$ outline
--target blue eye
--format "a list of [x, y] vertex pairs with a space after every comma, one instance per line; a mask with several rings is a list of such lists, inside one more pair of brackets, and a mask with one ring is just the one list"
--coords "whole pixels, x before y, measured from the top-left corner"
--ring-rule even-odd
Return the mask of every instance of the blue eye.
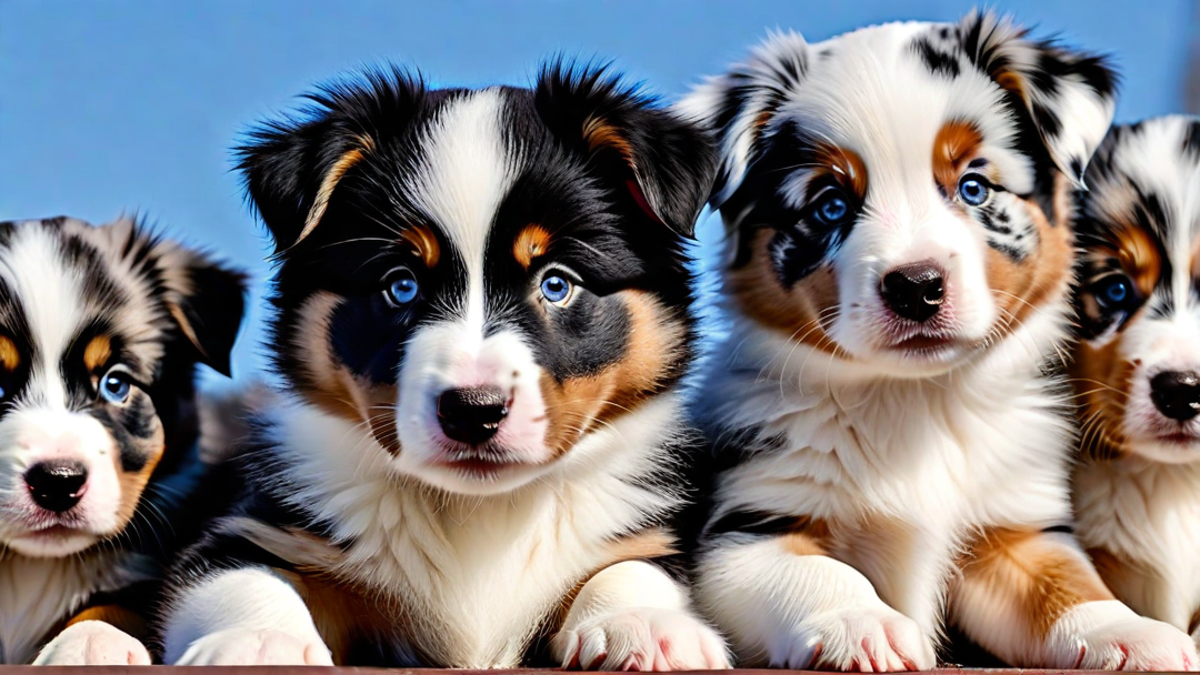
[[406, 268], [402, 268], [391, 273], [384, 292], [386, 300], [391, 307], [396, 308], [412, 303], [417, 297], [419, 293], [419, 285], [411, 271]]
[[111, 403], [119, 405], [125, 403], [131, 394], [132, 386], [126, 375], [120, 372], [110, 371], [101, 381], [99, 390], [102, 397]]
[[566, 278], [552, 273], [544, 277], [540, 285], [540, 289], [543, 296], [547, 301], [555, 304], [559, 304], [563, 303], [571, 297], [572, 285]]
[[972, 206], [979, 206], [985, 203], [990, 195], [991, 191], [985, 180], [976, 174], [967, 174], [959, 181], [958, 191], [960, 199], [965, 203]]
[[838, 193], [831, 191], [827, 196], [817, 203], [814, 212], [817, 219], [827, 225], [837, 225], [844, 221], [850, 214], [850, 207], [846, 200]]
[[1094, 294], [1099, 304], [1106, 309], [1117, 309], [1129, 301], [1133, 294], [1130, 280], [1125, 275], [1113, 275], [1099, 282], [1094, 290]]

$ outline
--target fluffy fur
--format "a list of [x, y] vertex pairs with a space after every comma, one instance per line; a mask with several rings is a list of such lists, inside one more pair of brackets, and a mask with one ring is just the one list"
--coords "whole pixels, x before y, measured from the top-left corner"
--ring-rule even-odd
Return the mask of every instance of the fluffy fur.
[[70, 218], [0, 223], [0, 663], [29, 663], [41, 649], [39, 664], [114, 664], [149, 663], [147, 649], [133, 636], [142, 636], [163, 566], [189, 532], [189, 501], [203, 468], [199, 455], [194, 370], [199, 361], [226, 371], [243, 310], [243, 279], [199, 254], [153, 236], [129, 219], [98, 228]]
[[1088, 174], [1089, 191], [1080, 195], [1080, 242], [1083, 249], [1077, 298], [1081, 336], [1071, 366], [1082, 426], [1081, 461], [1075, 473], [1074, 492], [1079, 537], [1095, 558], [1100, 573], [1119, 598], [1139, 612], [1200, 636], [1197, 625], [1200, 596], [1200, 422], [1200, 290], [1200, 122], [1194, 118], [1167, 117], [1112, 129]]
[[956, 24], [905, 23], [868, 28], [812, 45], [793, 33], [773, 35], [744, 63], [702, 85], [679, 107], [719, 132], [723, 168], [713, 200], [728, 227], [730, 254], [723, 280], [733, 327], [704, 383], [696, 413], [717, 443], [712, 509], [698, 549], [697, 603], [730, 638], [743, 663], [872, 671], [933, 668], [945, 617], [970, 638], [1012, 665], [1073, 668], [1191, 668], [1197, 661], [1190, 639], [1169, 626], [1141, 618], [1114, 600], [1066, 528], [1071, 520], [1068, 480], [1071, 435], [1058, 385], [1041, 373], [1067, 333], [1072, 262], [1071, 194], [1112, 117], [1114, 76], [1103, 59], [1028, 37], [1024, 30], [994, 15], [973, 13]]
[[377, 72], [313, 95], [315, 107], [293, 120], [263, 126], [240, 152], [249, 192], [278, 246], [273, 349], [286, 400], [269, 412], [246, 468], [249, 498], [180, 566], [162, 636], [169, 663], [324, 663], [504, 667], [547, 662], [583, 668], [715, 668], [727, 665], [721, 639], [690, 612], [688, 595], [666, 566], [676, 549], [671, 520], [689, 494], [679, 469], [690, 461], [691, 434], [684, 425], [678, 384], [693, 353], [690, 281], [683, 248], [715, 173], [715, 153], [704, 133], [598, 70], [551, 66], [532, 89], [432, 90], [403, 72]]

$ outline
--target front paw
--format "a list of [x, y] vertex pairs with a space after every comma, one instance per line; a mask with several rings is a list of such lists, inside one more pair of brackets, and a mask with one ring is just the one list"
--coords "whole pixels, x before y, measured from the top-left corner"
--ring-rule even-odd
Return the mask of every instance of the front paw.
[[1086, 603], [1071, 610], [1056, 622], [1047, 640], [1046, 662], [1035, 666], [1097, 670], [1167, 671], [1194, 671], [1200, 664], [1195, 643], [1189, 635], [1168, 624], [1139, 616], [1118, 601], [1099, 601]]
[[241, 666], [246, 665], [334, 665], [329, 650], [318, 635], [298, 636], [282, 631], [229, 629], [207, 635], [193, 642], [175, 665]]
[[588, 670], [659, 671], [678, 670], [706, 670], [725, 669], [730, 667], [724, 641], [714, 630], [683, 611], [648, 608], [636, 608], [596, 616], [565, 628], [553, 638], [552, 647], [554, 656], [564, 667]]
[[108, 666], [151, 665], [151, 658], [145, 646], [138, 640], [110, 624], [94, 619], [74, 624], [64, 630], [44, 647], [34, 661], [34, 665], [83, 666]]
[[768, 659], [771, 666], [797, 670], [815, 669], [868, 672], [894, 672], [932, 669], [936, 662], [933, 645], [914, 621], [885, 605], [869, 605], [835, 610], [809, 616], [794, 627], [771, 640], [767, 645]]

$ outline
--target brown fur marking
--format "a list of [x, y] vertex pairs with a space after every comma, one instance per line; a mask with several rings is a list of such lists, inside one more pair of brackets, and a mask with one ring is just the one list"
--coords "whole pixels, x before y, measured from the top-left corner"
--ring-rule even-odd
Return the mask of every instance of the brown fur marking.
[[826, 332], [826, 326], [838, 304], [838, 291], [836, 274], [830, 266], [822, 267], [800, 280], [790, 289], [785, 289], [772, 268], [769, 246], [774, 234], [774, 230], [764, 229], [756, 233], [751, 246], [751, 258], [746, 265], [727, 271], [726, 284], [731, 296], [738, 302], [746, 315], [763, 325], [780, 331], [797, 341], [831, 353], [835, 350], [835, 344]]
[[815, 154], [815, 163], [819, 166], [814, 172], [814, 178], [821, 175], [830, 175], [856, 196], [860, 202], [865, 200], [868, 187], [868, 176], [866, 167], [860, 155], [853, 151], [845, 148], [822, 144], [817, 147]]
[[549, 420], [545, 443], [558, 456], [567, 451], [583, 435], [594, 428], [634, 409], [651, 396], [662, 381], [680, 367], [680, 350], [685, 337], [685, 328], [678, 321], [667, 317], [663, 307], [649, 295], [638, 291], [621, 291], [630, 315], [630, 335], [623, 358], [598, 373], [557, 382], [547, 374], [543, 374], [540, 385]]
[[98, 335], [91, 340], [86, 347], [83, 355], [84, 363], [89, 372], [95, 373], [103, 368], [108, 362], [112, 355], [111, 340], [107, 335]]
[[6, 370], [10, 372], [15, 371], [20, 364], [21, 359], [19, 351], [12, 339], [6, 336], [0, 335], [0, 365]]
[[1112, 595], [1085, 557], [1071, 550], [1050, 535], [1041, 532], [994, 528], [978, 538], [959, 562], [964, 580], [970, 583], [981, 584], [990, 591], [987, 596], [1013, 600], [1020, 621], [1024, 622], [1030, 638], [1040, 643], [1063, 613], [1084, 602], [1114, 599]]
[[118, 605], [101, 605], [88, 608], [78, 613], [67, 622], [67, 627], [86, 621], [100, 621], [113, 626], [139, 640], [149, 636], [148, 624], [145, 618], [133, 611]]
[[420, 258], [427, 269], [435, 268], [440, 259], [440, 246], [436, 236], [430, 228], [422, 223], [405, 227], [400, 234], [401, 239], [411, 245], [415, 254]]
[[934, 178], [947, 194], [955, 194], [959, 180], [967, 163], [976, 157], [983, 142], [982, 136], [974, 124], [960, 120], [955, 120], [944, 123], [935, 139], [933, 153], [933, 170]]
[[352, 167], [362, 160], [366, 151], [373, 149], [373, 141], [368, 137], [359, 137], [360, 146], [344, 153], [330, 168], [322, 180], [313, 203], [306, 218], [304, 227], [294, 243], [298, 243], [308, 237], [316, 228], [328, 207], [328, 203], [337, 184]]
[[551, 233], [540, 224], [530, 224], [521, 230], [514, 242], [513, 249], [513, 256], [524, 269], [529, 270], [534, 260], [547, 252], [551, 242]]

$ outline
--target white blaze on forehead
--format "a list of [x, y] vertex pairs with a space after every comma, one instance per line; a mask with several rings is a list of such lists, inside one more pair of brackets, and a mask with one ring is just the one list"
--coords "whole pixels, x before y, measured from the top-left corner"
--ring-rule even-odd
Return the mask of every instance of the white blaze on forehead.
[[0, 251], [0, 276], [22, 306], [36, 353], [31, 369], [28, 390], [51, 407], [65, 407], [67, 395], [59, 362], [76, 334], [83, 315], [81, 304], [82, 292], [80, 271], [67, 266], [63, 258], [59, 239], [54, 232], [35, 224], [15, 228], [8, 250]]
[[467, 94], [447, 104], [427, 131], [422, 146], [425, 163], [409, 185], [411, 197], [445, 234], [464, 260], [468, 276], [468, 295], [463, 312], [468, 325], [479, 329], [481, 339], [484, 316], [483, 264], [487, 241], [496, 212], [518, 175], [520, 159], [505, 143], [503, 135], [504, 94], [496, 88]]

